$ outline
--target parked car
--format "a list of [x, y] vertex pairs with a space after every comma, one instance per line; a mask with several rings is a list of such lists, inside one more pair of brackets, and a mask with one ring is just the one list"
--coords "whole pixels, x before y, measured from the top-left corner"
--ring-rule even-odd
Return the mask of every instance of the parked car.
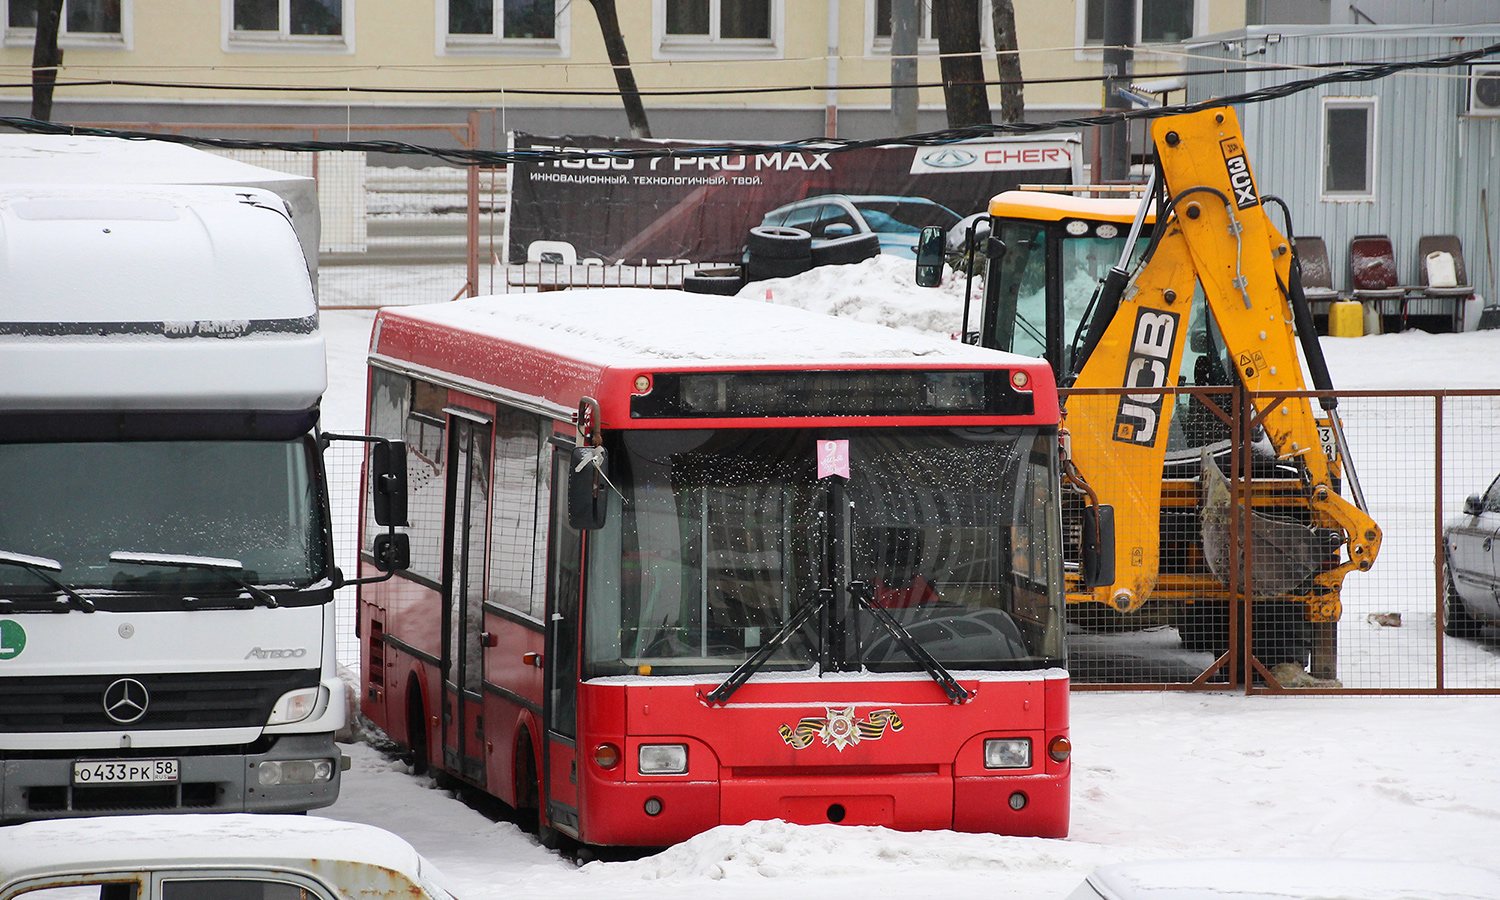
[[1473, 637], [1486, 625], [1500, 625], [1500, 477], [1497, 477], [1485, 493], [1470, 495], [1465, 502], [1463, 514], [1447, 523], [1444, 532], [1444, 550], [1446, 577], [1445, 633], [1451, 636]]
[[1108, 865], [1095, 870], [1066, 900], [1308, 900], [1334, 898], [1341, 900], [1495, 900], [1500, 897], [1500, 875], [1485, 869], [1455, 864], [1402, 861], [1274, 858], [1151, 861]]
[[762, 227], [797, 228], [809, 232], [816, 248], [818, 241], [849, 238], [856, 235], [873, 233], [878, 236], [881, 253], [915, 259], [915, 245], [922, 227], [939, 225], [946, 231], [959, 223], [961, 216], [946, 207], [927, 198], [881, 195], [825, 194], [790, 203], [772, 210], [763, 218]]
[[452, 900], [434, 868], [403, 839], [376, 827], [311, 816], [233, 814], [191, 814], [65, 819], [34, 821], [6, 827], [0, 837], [0, 900], [161, 900], [446, 900]]

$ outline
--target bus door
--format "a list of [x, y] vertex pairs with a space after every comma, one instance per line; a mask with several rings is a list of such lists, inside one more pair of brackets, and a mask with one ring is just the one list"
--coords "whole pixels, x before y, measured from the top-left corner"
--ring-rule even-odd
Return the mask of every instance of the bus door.
[[581, 576], [581, 533], [569, 527], [567, 493], [569, 449], [554, 449], [548, 551], [545, 665], [546, 691], [543, 710], [546, 735], [542, 777], [542, 798], [549, 822], [574, 834], [579, 835], [578, 769], [580, 765], [577, 745], [578, 654]]
[[482, 786], [485, 782], [484, 745], [482, 711], [483, 610], [490, 473], [491, 422], [487, 416], [467, 410], [449, 408], [450, 434], [447, 503], [443, 663], [445, 672], [442, 723], [445, 767]]

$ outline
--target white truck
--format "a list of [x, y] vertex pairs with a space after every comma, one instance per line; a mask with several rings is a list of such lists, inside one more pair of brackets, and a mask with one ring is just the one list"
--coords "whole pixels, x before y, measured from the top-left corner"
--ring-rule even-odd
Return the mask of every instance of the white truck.
[[[341, 757], [333, 737], [346, 718], [345, 690], [336, 672], [334, 592], [345, 581], [336, 566], [323, 452], [332, 436], [319, 433], [319, 403], [327, 382], [325, 352], [307, 265], [284, 200], [264, 189], [218, 186], [0, 185], [0, 822], [104, 813], [306, 810], [331, 804], [338, 794]], [[379, 489], [377, 519], [404, 522], [404, 448], [379, 444], [369, 467]], [[404, 551], [400, 537], [381, 536], [376, 557], [395, 567]]]

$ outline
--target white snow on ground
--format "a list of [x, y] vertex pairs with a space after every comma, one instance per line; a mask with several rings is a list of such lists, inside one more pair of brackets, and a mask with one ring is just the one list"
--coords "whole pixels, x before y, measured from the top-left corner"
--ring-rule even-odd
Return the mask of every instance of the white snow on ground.
[[[493, 823], [364, 743], [345, 746], [354, 760], [339, 801], [321, 815], [381, 825], [407, 838], [442, 870], [462, 900], [495, 900], [516, 896], [676, 900], [827, 895], [955, 900], [1061, 900], [1095, 865], [1145, 859], [1257, 856], [1449, 861], [1500, 869], [1500, 697], [1247, 697], [1236, 694], [1077, 692], [1072, 696], [1073, 797], [1071, 837], [1057, 840], [763, 822], [717, 829], [655, 855], [630, 862], [594, 862], [576, 869], [509, 823]], [[1500, 331], [1434, 336], [1417, 333], [1323, 341], [1335, 384], [1342, 389], [1500, 387]], [[877, 260], [748, 287], [742, 296], [763, 298], [768, 287], [775, 301], [927, 333], [957, 332], [956, 288], [934, 293], [910, 286], [910, 261]], [[330, 390], [324, 409], [329, 427], [357, 429], [363, 420], [363, 356], [373, 313], [338, 311], [322, 316], [330, 348]]]

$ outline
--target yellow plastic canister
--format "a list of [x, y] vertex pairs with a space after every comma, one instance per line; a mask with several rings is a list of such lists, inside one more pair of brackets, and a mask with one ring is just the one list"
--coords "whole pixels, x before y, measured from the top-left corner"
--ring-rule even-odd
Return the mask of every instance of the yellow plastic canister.
[[1328, 334], [1332, 337], [1357, 337], [1364, 335], [1363, 304], [1356, 301], [1334, 301], [1329, 308]]

